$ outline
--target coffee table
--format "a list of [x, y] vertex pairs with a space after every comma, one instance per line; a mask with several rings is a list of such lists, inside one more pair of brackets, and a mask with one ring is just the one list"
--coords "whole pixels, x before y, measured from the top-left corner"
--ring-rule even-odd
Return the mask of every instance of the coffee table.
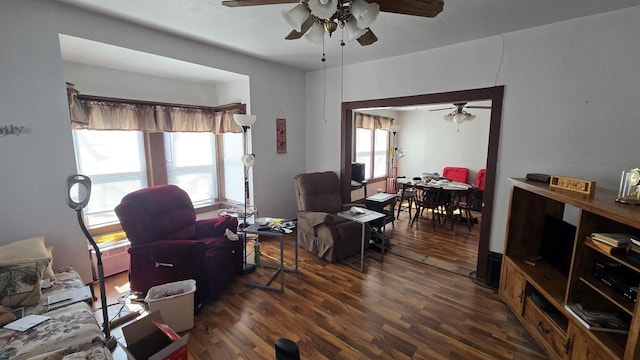
[[[366, 229], [366, 224], [368, 223], [385, 217], [387, 215], [365, 208], [360, 208], [364, 213], [358, 214], [348, 210], [337, 213], [338, 216], [361, 224], [362, 226], [361, 251], [359, 262], [360, 262], [360, 268], [353, 264], [359, 260], [350, 262], [343, 260], [340, 261], [363, 273], [364, 270], [365, 247], [366, 241], [365, 237]], [[375, 258], [383, 262], [384, 248], [379, 258], [367, 253], [367, 256]]]

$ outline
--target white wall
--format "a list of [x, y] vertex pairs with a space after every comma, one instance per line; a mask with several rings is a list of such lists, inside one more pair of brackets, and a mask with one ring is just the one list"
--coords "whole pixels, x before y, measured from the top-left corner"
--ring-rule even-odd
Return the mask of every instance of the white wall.
[[[92, 280], [86, 241], [79, 228], [73, 211], [66, 206], [64, 195], [64, 179], [76, 171], [69, 123], [63, 66], [60, 56], [58, 34], [60, 33], [169, 57], [250, 76], [250, 111], [259, 118], [253, 128], [253, 148], [258, 154], [258, 161], [254, 171], [256, 204], [264, 215], [293, 217], [296, 210], [292, 179], [293, 174], [304, 171], [304, 75], [302, 71], [252, 58], [102, 16], [54, 2], [42, 0], [9, 0], [0, 2], [0, 125], [16, 125], [31, 128], [31, 134], [0, 137], [0, 244], [40, 234], [46, 235], [46, 242], [54, 246], [54, 266], [74, 265], [86, 281]], [[275, 154], [275, 118], [280, 110], [287, 116], [288, 154]]]
[[[142, 74], [90, 65], [70, 62], [63, 62], [64, 76], [66, 81], [74, 84], [76, 89], [82, 94], [128, 99], [187, 104], [193, 105], [212, 106], [223, 105], [218, 101], [217, 86], [210, 84], [193, 82]], [[246, 102], [249, 91], [247, 78], [244, 98]]]
[[[353, 101], [505, 85], [505, 93], [498, 160], [494, 215], [491, 227], [491, 250], [502, 253], [509, 195], [508, 177], [522, 177], [528, 172], [541, 172], [596, 180], [600, 186], [617, 189], [621, 170], [639, 162], [635, 148], [640, 130], [638, 95], [640, 91], [640, 50], [636, 38], [640, 30], [640, 6], [507, 34], [499, 36], [389, 59], [347, 66], [344, 71], [345, 80], [344, 101]], [[339, 86], [340, 70], [328, 69], [327, 123], [321, 121], [323, 84], [323, 71], [307, 73], [307, 169], [339, 169], [340, 95]]]
[[397, 134], [397, 147], [405, 151], [405, 156], [398, 161], [398, 175], [410, 177], [419, 176], [424, 172], [436, 172], [442, 174], [444, 166], [465, 167], [469, 169], [468, 183], [474, 183], [479, 169], [486, 168], [490, 115], [490, 111], [481, 109], [468, 109], [477, 117], [473, 120], [459, 125], [446, 121], [442, 118], [448, 111], [434, 112], [428, 110], [399, 112], [398, 123], [401, 127]]

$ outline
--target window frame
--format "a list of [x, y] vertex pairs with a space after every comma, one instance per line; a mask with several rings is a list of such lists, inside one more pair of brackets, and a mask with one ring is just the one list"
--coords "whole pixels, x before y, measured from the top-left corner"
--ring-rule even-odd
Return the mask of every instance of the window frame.
[[[389, 162], [390, 160], [389, 151], [391, 144], [391, 140], [390, 131], [383, 129], [369, 129], [363, 128], [361, 129], [370, 131], [370, 147], [368, 151], [369, 163], [365, 165], [365, 170], [368, 166], [369, 172], [365, 174], [365, 179], [369, 182], [373, 182], [383, 180], [389, 178]], [[375, 156], [376, 152], [375, 147], [375, 135], [377, 130], [387, 132], [386, 147], [384, 158], [384, 175], [378, 177], [374, 177], [375, 169], [374, 170], [375, 160]], [[356, 160], [357, 144], [357, 132], [358, 128], [354, 128], [353, 139], [354, 143], [352, 157], [353, 161], [358, 161]]]

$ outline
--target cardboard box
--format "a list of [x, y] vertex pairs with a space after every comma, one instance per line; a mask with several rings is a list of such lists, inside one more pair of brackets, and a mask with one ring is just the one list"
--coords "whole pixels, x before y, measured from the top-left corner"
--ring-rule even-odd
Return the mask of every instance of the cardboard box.
[[126, 353], [129, 360], [141, 360], [145, 359], [154, 360], [188, 360], [188, 352], [187, 345], [189, 334], [181, 337], [167, 325], [165, 325], [160, 312], [154, 311], [148, 315], [122, 328], [123, 334], [128, 346], [120, 345]]

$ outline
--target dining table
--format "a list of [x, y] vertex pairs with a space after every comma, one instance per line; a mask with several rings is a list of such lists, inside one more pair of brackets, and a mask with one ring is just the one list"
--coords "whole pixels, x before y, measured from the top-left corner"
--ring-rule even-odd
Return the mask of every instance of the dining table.
[[[473, 189], [474, 185], [454, 181], [450, 181], [442, 178], [438, 179], [434, 178], [430, 179], [416, 178], [410, 179], [407, 178], [403, 179], [398, 179], [398, 183], [406, 187], [410, 186], [416, 189], [418, 198], [421, 196], [424, 191], [440, 191], [442, 196], [437, 196], [440, 202], [440, 206], [444, 213], [444, 219], [440, 225], [444, 226], [449, 221], [453, 221], [455, 205], [458, 201], [466, 200], [469, 191]], [[418, 209], [418, 213], [416, 215], [416, 219], [419, 215], [422, 209]]]

